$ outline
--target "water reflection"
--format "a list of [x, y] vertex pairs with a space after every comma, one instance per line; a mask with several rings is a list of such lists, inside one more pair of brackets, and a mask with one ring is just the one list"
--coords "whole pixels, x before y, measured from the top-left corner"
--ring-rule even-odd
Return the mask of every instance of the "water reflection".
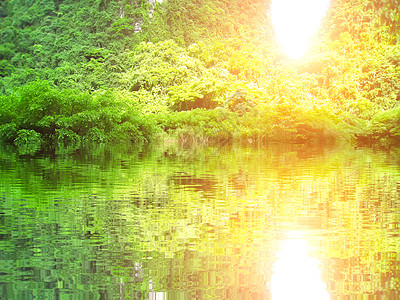
[[[286, 291], [296, 291], [296, 300], [305, 285], [309, 287], [306, 300], [317, 291], [328, 291], [333, 298], [373, 296], [385, 299], [400, 299], [400, 238], [398, 232], [400, 221], [400, 175], [399, 152], [388, 153], [366, 149], [314, 149], [225, 147], [221, 148], [206, 147], [185, 152], [180, 149], [158, 149], [141, 153], [103, 152], [63, 157], [19, 157], [13, 153], [0, 153], [0, 299], [146, 299], [150, 297], [174, 299], [272, 299], [271, 292], [279, 293], [279, 279], [286, 284]], [[308, 256], [306, 241], [314, 254], [323, 261], [323, 279], [327, 287], [319, 280], [317, 261]], [[305, 236], [283, 236], [276, 234], [291, 230], [306, 232]], [[301, 279], [309, 279], [308, 283], [299, 283]]]
[[274, 265], [271, 283], [271, 288], [272, 300], [287, 300], [291, 299], [320, 300], [326, 300], [330, 299], [329, 293], [327, 292], [326, 285], [321, 278], [321, 273], [319, 267], [320, 263], [317, 259], [310, 256], [308, 245], [303, 232], [294, 231], [287, 233], [287, 238], [282, 241], [282, 245], [277, 255], [278, 259]]

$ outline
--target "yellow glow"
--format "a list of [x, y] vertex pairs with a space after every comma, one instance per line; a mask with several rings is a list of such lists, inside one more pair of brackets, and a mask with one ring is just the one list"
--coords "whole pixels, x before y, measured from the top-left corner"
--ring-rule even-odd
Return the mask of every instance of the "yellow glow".
[[300, 232], [292, 232], [288, 234], [288, 239], [284, 240], [280, 250], [277, 255], [278, 259], [274, 266], [271, 282], [271, 288], [272, 300], [289, 300], [293, 299], [300, 300], [326, 300], [330, 299], [329, 293], [327, 292], [325, 283], [322, 281], [319, 266], [319, 261], [308, 254], [308, 247], [306, 241]]
[[271, 17], [277, 38], [284, 51], [289, 57], [297, 59], [303, 57], [307, 51], [309, 40], [319, 27], [321, 20], [325, 14], [329, 6], [329, 0], [273, 0], [271, 6]]

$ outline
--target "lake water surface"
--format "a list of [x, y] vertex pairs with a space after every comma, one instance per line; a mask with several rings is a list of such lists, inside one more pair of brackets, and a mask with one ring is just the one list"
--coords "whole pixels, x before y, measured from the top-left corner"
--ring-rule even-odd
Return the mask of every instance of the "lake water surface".
[[247, 147], [232, 146], [183, 149], [172, 146], [138, 151], [117, 151], [95, 150], [72, 155], [25, 157], [2, 150], [0, 154], [0, 299], [308, 299], [400, 299], [400, 150], [387, 151], [348, 147], [324, 148], [293, 146]]

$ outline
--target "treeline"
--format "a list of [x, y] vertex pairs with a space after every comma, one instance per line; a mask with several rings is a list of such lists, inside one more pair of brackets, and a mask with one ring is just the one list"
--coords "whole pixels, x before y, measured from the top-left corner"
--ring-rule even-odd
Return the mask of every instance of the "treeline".
[[321, 142], [342, 139], [362, 143], [392, 144], [400, 142], [400, 75], [399, 14], [393, 13], [400, 8], [392, 1], [333, 0], [307, 59], [292, 62], [279, 51], [270, 22], [268, 1], [182, 0], [149, 1], [145, 0], [57, 0], [10, 0], [0, 4], [0, 94], [0, 139], [17, 145], [23, 152], [43, 148], [66, 147], [76, 148], [84, 143], [99, 142], [145, 142], [171, 135], [185, 142], [201, 142], [240, 139], [251, 141]]

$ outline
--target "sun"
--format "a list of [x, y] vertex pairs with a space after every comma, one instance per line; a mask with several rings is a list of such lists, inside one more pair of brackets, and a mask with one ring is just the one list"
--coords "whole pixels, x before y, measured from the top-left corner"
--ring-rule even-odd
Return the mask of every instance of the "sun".
[[293, 59], [298, 59], [304, 56], [308, 50], [310, 38], [318, 29], [322, 19], [329, 7], [329, 0], [272, 0], [271, 9], [271, 19], [278, 41], [286, 54]]

